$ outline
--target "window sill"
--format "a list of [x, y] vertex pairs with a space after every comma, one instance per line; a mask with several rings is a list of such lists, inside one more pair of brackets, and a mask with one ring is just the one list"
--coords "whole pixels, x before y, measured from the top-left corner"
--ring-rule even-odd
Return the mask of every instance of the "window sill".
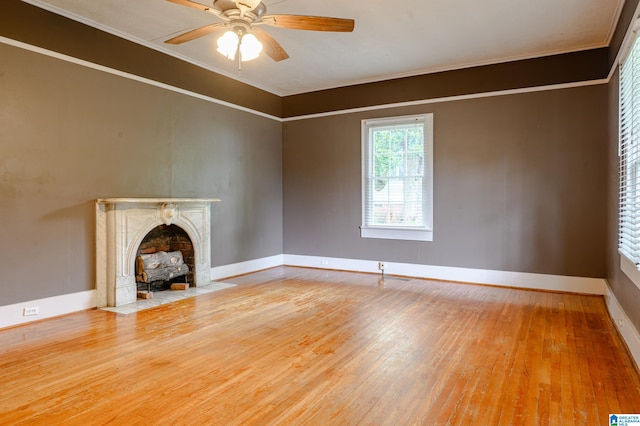
[[640, 289], [640, 272], [634, 263], [621, 253], [620, 254], [620, 268], [625, 275]]
[[396, 240], [423, 241], [433, 241], [433, 231], [425, 229], [405, 228], [382, 228], [378, 227], [374, 228], [369, 228], [361, 227], [361, 238], [393, 239]]

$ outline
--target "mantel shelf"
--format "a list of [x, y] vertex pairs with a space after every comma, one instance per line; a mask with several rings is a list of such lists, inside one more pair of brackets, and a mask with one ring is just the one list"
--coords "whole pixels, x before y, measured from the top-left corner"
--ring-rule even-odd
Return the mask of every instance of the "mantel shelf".
[[97, 204], [108, 204], [131, 203], [187, 203], [210, 202], [218, 202], [222, 201], [218, 198], [103, 198], [95, 200]]

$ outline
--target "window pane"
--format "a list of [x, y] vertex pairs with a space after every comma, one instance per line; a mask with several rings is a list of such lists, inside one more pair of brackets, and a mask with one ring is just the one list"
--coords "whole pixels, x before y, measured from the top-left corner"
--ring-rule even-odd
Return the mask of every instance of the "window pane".
[[376, 179], [374, 190], [372, 196], [372, 202], [374, 211], [373, 216], [373, 224], [378, 225], [395, 225], [420, 226], [423, 222], [422, 179], [416, 178], [394, 178], [390, 179]]
[[407, 137], [408, 137], [408, 149], [414, 151], [418, 150], [422, 151], [424, 147], [424, 142], [423, 127], [414, 127], [416, 128], [409, 129]]
[[394, 130], [389, 132], [390, 138], [390, 151], [394, 153], [401, 153], [405, 151], [406, 143], [406, 136], [405, 138], [406, 133], [405, 128], [401, 130]]
[[378, 153], [374, 155], [374, 161], [373, 176], [380, 177], [386, 177], [391, 176], [391, 169], [388, 154], [382, 154]]
[[374, 152], [379, 153], [377, 152], [382, 152], [386, 153], [389, 149], [389, 137], [388, 132], [382, 131], [375, 131], [374, 129], [373, 134]]
[[407, 155], [407, 176], [423, 176], [424, 172], [424, 154], [421, 150], [420, 152], [409, 152]]
[[398, 177], [400, 176], [404, 176], [405, 172], [404, 167], [404, 152], [398, 153], [393, 153], [388, 156], [390, 176]]

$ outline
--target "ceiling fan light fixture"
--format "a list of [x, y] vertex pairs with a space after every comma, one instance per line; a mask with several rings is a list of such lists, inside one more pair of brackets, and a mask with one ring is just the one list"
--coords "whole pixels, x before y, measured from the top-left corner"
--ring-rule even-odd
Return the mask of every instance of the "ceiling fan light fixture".
[[252, 60], [258, 57], [261, 52], [263, 48], [262, 43], [258, 40], [254, 34], [248, 33], [241, 38], [240, 45], [240, 53], [242, 61], [247, 61]]
[[206, 6], [199, 1], [189, 0], [166, 0], [173, 3], [198, 9], [202, 11], [213, 13], [226, 22], [210, 24], [184, 32], [165, 41], [165, 43], [177, 45], [217, 32], [223, 28], [230, 29], [217, 39], [217, 51], [228, 59], [235, 60], [239, 49], [238, 64], [239, 72], [241, 68], [241, 62], [257, 58], [263, 50], [263, 42], [266, 47], [265, 54], [275, 61], [281, 61], [290, 57], [279, 44], [268, 32], [256, 27], [261, 24], [287, 29], [333, 32], [353, 32], [355, 20], [320, 16], [294, 15], [284, 14], [266, 15], [267, 8], [263, 0], [208, 0], [213, 2], [213, 8]]
[[234, 60], [238, 49], [239, 40], [238, 34], [235, 32], [230, 30], [226, 32], [218, 39], [217, 44], [218, 46], [217, 51], [229, 59]]

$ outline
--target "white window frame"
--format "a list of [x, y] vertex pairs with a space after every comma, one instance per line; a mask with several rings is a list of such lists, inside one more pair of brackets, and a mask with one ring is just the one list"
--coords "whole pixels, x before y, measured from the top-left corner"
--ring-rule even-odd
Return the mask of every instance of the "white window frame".
[[640, 85], [640, 39], [638, 35], [639, 21], [635, 21], [629, 44], [619, 66], [619, 147], [618, 151], [619, 159], [619, 191], [618, 250], [620, 254], [620, 268], [640, 289], [640, 93], [637, 89]]
[[[424, 114], [362, 120], [361, 125], [362, 149], [362, 209], [361, 238], [371, 238], [422, 241], [433, 241], [433, 113]], [[424, 172], [423, 176], [422, 197], [423, 204], [422, 208], [423, 222], [422, 226], [377, 226], [366, 223], [367, 211], [370, 206], [369, 201], [370, 197], [368, 193], [369, 174], [372, 165], [370, 140], [371, 130], [382, 126], [415, 124], [417, 122], [422, 123], [424, 127]]]

